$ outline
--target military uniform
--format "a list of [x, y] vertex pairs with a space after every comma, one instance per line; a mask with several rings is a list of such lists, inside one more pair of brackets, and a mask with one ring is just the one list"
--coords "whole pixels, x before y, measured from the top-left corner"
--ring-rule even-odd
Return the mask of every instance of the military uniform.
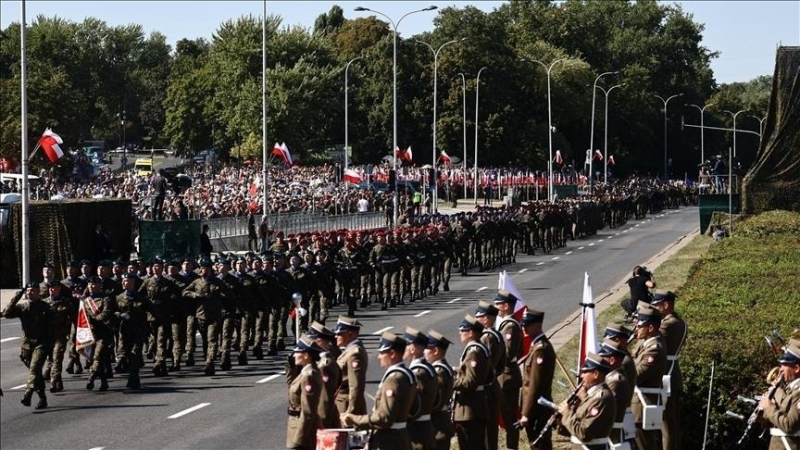
[[[368, 365], [368, 358], [367, 353], [359, 338], [347, 344], [336, 360], [341, 372], [342, 377], [336, 401], [337, 407], [340, 413], [365, 414], [367, 410], [365, 398], [366, 376]], [[352, 325], [352, 321], [346, 322], [340, 317], [336, 330], [337, 333], [346, 328], [355, 328], [360, 329], [360, 324], [356, 327]]]
[[[460, 363], [455, 372], [454, 380], [455, 400], [455, 407], [453, 418], [460, 448], [469, 449], [487, 449], [486, 430], [486, 422], [488, 418], [485, 386], [493, 379], [489, 351], [481, 342], [473, 341], [467, 344], [461, 355]], [[479, 323], [475, 326], [474, 317], [468, 316], [462, 323], [460, 329], [471, 329], [478, 333], [482, 327]]]
[[[435, 448], [438, 450], [449, 450], [451, 446], [451, 439], [455, 432], [451, 415], [453, 411], [453, 397], [454, 371], [443, 355], [441, 359], [436, 360], [432, 364], [436, 373], [437, 386], [438, 392], [431, 416], [431, 424], [434, 432]], [[451, 342], [439, 333], [432, 330], [428, 334], [428, 342], [427, 347], [432, 348], [439, 347], [442, 351], [446, 351]]]
[[[500, 411], [505, 409], [504, 398], [497, 376], [503, 372], [507, 361], [506, 348], [503, 342], [503, 336], [492, 326], [490, 322], [486, 322], [479, 341], [489, 350], [491, 370], [491, 381], [485, 385], [487, 409], [486, 431], [488, 450], [496, 450], [498, 445]], [[481, 301], [475, 312], [475, 318], [487, 316], [497, 317], [498, 309], [490, 303]], [[516, 409], [517, 399], [514, 403]]]
[[171, 323], [177, 318], [180, 306], [178, 302], [180, 293], [176, 284], [160, 275], [147, 278], [139, 288], [139, 292], [146, 297], [153, 306], [148, 313], [148, 322], [150, 329], [150, 339], [155, 345], [155, 357], [153, 369], [154, 374], [158, 376], [167, 376], [166, 360], [168, 349], [168, 340], [172, 335]]
[[[667, 355], [662, 336], [658, 334], [647, 339], [637, 347], [634, 357], [637, 373], [635, 394], [632, 400], [631, 405], [637, 430], [636, 441], [639, 450], [660, 449], [662, 444], [659, 430], [643, 430], [643, 407], [642, 402], [646, 401], [649, 406], [661, 401], [660, 396], [662, 385], [662, 377], [667, 371]], [[648, 306], [644, 309], [640, 307], [638, 317], [641, 324], [656, 318], [660, 319], [659, 313]]]
[[[431, 422], [431, 417], [438, 394], [437, 376], [434, 368], [422, 355], [411, 361], [409, 368], [415, 376], [418, 399], [417, 407], [412, 410], [409, 417], [408, 430], [412, 450], [433, 450], [435, 446], [434, 434]], [[427, 347], [428, 339], [424, 334], [413, 328], [407, 328], [403, 338], [411, 345], [418, 345], [422, 348]]]
[[[51, 356], [51, 365], [49, 369], [51, 385], [51, 392], [58, 392], [63, 390], [62, 371], [64, 356], [72, 326], [76, 322], [77, 312], [77, 301], [70, 295], [62, 295], [56, 297], [48, 296], [44, 301], [48, 303], [53, 313], [54, 319], [52, 336], [53, 338], [53, 344]], [[66, 287], [62, 289], [69, 293]]]
[[[319, 356], [313, 356], [308, 364], [297, 370], [287, 370], [288, 398], [288, 417], [286, 445], [287, 449], [308, 450], [315, 448], [316, 436], [316, 431], [319, 427], [320, 423], [318, 412], [318, 405], [323, 389], [323, 383], [321, 374], [314, 361]], [[298, 339], [298, 346], [294, 352], [306, 352], [318, 354], [321, 349], [312, 342], [305, 339]]]
[[128, 369], [129, 373], [127, 387], [134, 389], [140, 389], [139, 369], [143, 366], [143, 347], [147, 344], [148, 330], [148, 315], [152, 313], [153, 309], [152, 303], [140, 292], [132, 291], [125, 291], [117, 296], [116, 300], [117, 312], [116, 316], [120, 319], [119, 333], [120, 339], [121, 354], [128, 363]]
[[600, 383], [589, 388], [584, 399], [575, 407], [568, 409], [561, 419], [561, 424], [564, 430], [571, 436], [572, 450], [604, 450], [608, 448], [608, 437], [613, 424], [616, 410], [616, 402], [613, 394], [605, 383]]
[[[522, 364], [522, 371], [523, 381], [521, 397], [521, 408], [520, 415], [528, 418], [528, 424], [526, 430], [530, 442], [537, 438], [551, 415], [551, 411], [537, 403], [540, 396], [552, 401], [552, 385], [556, 363], [555, 358], [555, 351], [546, 336], [542, 333], [534, 337], [529, 351]], [[552, 448], [551, 433], [547, 432], [534, 448], [544, 450]]]
[[[800, 450], [800, 377], [788, 381], [786, 385], [777, 389], [773, 400], [764, 407], [764, 418], [770, 423], [770, 443], [769, 450]], [[779, 361], [783, 365], [795, 365], [800, 364], [800, 347], [789, 343]]]
[[[662, 427], [662, 444], [664, 450], [681, 450], [680, 420], [678, 416], [681, 409], [682, 397], [682, 376], [678, 361], [678, 356], [687, 336], [687, 325], [680, 316], [673, 312], [665, 315], [661, 321], [660, 332], [666, 347], [668, 366], [667, 374], [670, 375], [670, 392], [665, 406]], [[651, 304], [656, 304], [666, 301], [674, 301], [674, 294], [669, 292], [665, 294], [656, 294]]]
[[512, 316], [506, 316], [501, 318], [498, 326], [498, 330], [504, 344], [506, 358], [503, 366], [497, 373], [497, 380], [502, 392], [503, 400], [500, 404], [503, 421], [505, 425], [507, 437], [506, 448], [511, 449], [517, 449], [519, 441], [519, 431], [510, 425], [518, 421], [518, 409], [520, 393], [522, 382], [522, 375], [517, 361], [522, 349], [522, 333], [520, 325]]
[[[609, 439], [610, 443], [615, 444], [620, 444], [627, 441], [633, 447], [632, 437], [635, 436], [635, 428], [630, 405], [634, 392], [634, 385], [627, 378], [623, 367], [621, 365], [607, 374], [605, 381], [608, 387], [614, 395], [616, 402], [616, 412], [613, 426]], [[600, 347], [598, 354], [603, 357], [613, 356], [620, 359], [629, 356], [619, 343], [607, 338], [603, 342]]]
[[[217, 338], [218, 328], [222, 315], [222, 309], [226, 288], [219, 279], [212, 274], [208, 276], [199, 278], [190, 283], [183, 291], [183, 297], [197, 304], [196, 315], [205, 353], [206, 363], [205, 374], [214, 375], [214, 360], [217, 349]], [[211, 268], [211, 261], [202, 261], [201, 266], [206, 265]]]
[[94, 339], [94, 348], [92, 365], [90, 371], [90, 378], [86, 388], [90, 390], [94, 388], [94, 380], [99, 377], [101, 381], [100, 390], [108, 390], [107, 379], [110, 374], [107, 368], [110, 366], [115, 333], [116, 319], [114, 314], [117, 310], [115, 297], [107, 297], [103, 291], [96, 294], [91, 294], [83, 299], [88, 320]]

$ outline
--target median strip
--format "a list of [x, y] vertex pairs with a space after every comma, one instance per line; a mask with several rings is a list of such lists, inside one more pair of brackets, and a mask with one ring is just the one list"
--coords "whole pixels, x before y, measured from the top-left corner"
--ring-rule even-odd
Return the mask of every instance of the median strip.
[[176, 419], [206, 407], [210, 405], [212, 403], [201, 403], [197, 405], [187, 409], [168, 417], [167, 419]]

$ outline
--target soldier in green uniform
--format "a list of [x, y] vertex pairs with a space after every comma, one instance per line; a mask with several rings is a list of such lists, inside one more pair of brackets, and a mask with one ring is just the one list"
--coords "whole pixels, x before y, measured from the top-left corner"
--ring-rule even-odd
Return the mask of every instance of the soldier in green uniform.
[[167, 268], [163, 276], [167, 280], [173, 283], [177, 290], [175, 296], [176, 306], [174, 310], [174, 316], [171, 322], [172, 348], [173, 362], [168, 371], [175, 371], [180, 370], [182, 357], [187, 345], [187, 336], [188, 316], [194, 314], [194, 305], [182, 298], [182, 291], [189, 285], [190, 279], [180, 274], [181, 264], [178, 260], [172, 260], [167, 264]]
[[[522, 378], [520, 368], [517, 362], [522, 350], [522, 333], [521, 326], [513, 316], [518, 298], [506, 291], [500, 289], [493, 301], [499, 312], [499, 322], [497, 329], [504, 345], [505, 360], [503, 367], [498, 369], [496, 374], [498, 383], [502, 392], [503, 400], [500, 404], [504, 424], [512, 424], [518, 421], [518, 408]], [[518, 449], [519, 441], [519, 429], [506, 425], [506, 449]]]
[[107, 379], [110, 373], [110, 363], [113, 346], [116, 322], [116, 318], [114, 314], [117, 310], [115, 298], [107, 296], [103, 289], [104, 281], [98, 275], [89, 279], [89, 295], [83, 299], [88, 320], [94, 339], [94, 347], [93, 360], [90, 372], [90, 377], [86, 386], [87, 390], [92, 390], [96, 379], [100, 379], [100, 392], [108, 389]]
[[[556, 353], [543, 331], [544, 312], [528, 309], [522, 319], [521, 323], [524, 334], [532, 339], [529, 350], [522, 363], [522, 375], [523, 379], [519, 425], [525, 428], [529, 441], [533, 442], [541, 433], [551, 414], [550, 410], [538, 404], [538, 399], [542, 397], [552, 402], [552, 386], [556, 363]], [[552, 450], [552, 434], [548, 430], [535, 446], [531, 445], [531, 450]]]
[[348, 413], [355, 414], [366, 414], [365, 388], [368, 363], [367, 353], [359, 337], [361, 325], [356, 319], [343, 316], [339, 316], [335, 330], [336, 338], [336, 344], [343, 349], [341, 354], [337, 358], [337, 363], [341, 371], [342, 378], [339, 393], [336, 398], [336, 404], [340, 414]]
[[381, 231], [377, 233], [378, 242], [371, 250], [368, 257], [370, 265], [375, 270], [375, 285], [378, 296], [382, 304], [381, 310], [385, 310], [389, 307], [391, 298], [391, 278], [392, 274], [390, 266], [392, 256], [391, 251], [387, 244], [385, 233]]
[[[64, 295], [70, 296], [77, 304], [82, 296], [87, 284], [85, 279], [80, 276], [80, 264], [75, 261], [71, 261], [67, 266], [67, 277], [62, 280], [62, 284], [66, 289]], [[70, 374], [81, 374], [83, 371], [83, 367], [80, 361], [80, 357], [75, 347], [76, 335], [76, 325], [73, 320], [67, 342], [67, 353], [69, 357], [69, 362], [65, 371]]]
[[662, 426], [662, 444], [664, 450], [681, 450], [680, 440], [680, 421], [678, 415], [681, 409], [682, 395], [682, 376], [678, 361], [678, 356], [687, 336], [687, 325], [675, 311], [674, 303], [676, 298], [674, 292], [668, 291], [664, 294], [658, 293], [654, 294], [651, 304], [661, 313], [662, 319], [659, 331], [664, 340], [666, 347], [668, 366], [667, 373], [670, 377], [670, 387], [669, 396], [666, 402]]
[[323, 391], [323, 383], [321, 375], [316, 363], [319, 359], [322, 349], [306, 335], [298, 340], [287, 369], [288, 399], [288, 418], [286, 446], [288, 450], [310, 450], [315, 448], [316, 432], [320, 424], [318, 409], [320, 397]]
[[7, 318], [20, 318], [23, 334], [23, 339], [20, 350], [20, 357], [25, 365], [29, 368], [29, 375], [21, 403], [26, 406], [30, 406], [34, 391], [40, 397], [35, 409], [42, 409], [47, 407], [47, 403], [45, 391], [45, 381], [42, 373], [42, 369], [48, 356], [52, 350], [54, 316], [51, 308], [46, 302], [42, 301], [39, 292], [39, 282], [28, 282], [23, 296], [14, 298], [3, 310], [2, 315]]
[[641, 341], [634, 354], [634, 358], [637, 374], [635, 393], [631, 405], [636, 425], [636, 447], [642, 450], [660, 449], [662, 445], [660, 429], [644, 429], [643, 422], [643, 402], [653, 405], [661, 401], [662, 376], [667, 372], [668, 364], [666, 350], [663, 339], [659, 332], [660, 323], [662, 319], [661, 314], [647, 303], [639, 302], [637, 313], [636, 338]]
[[176, 284], [170, 280], [164, 278], [163, 268], [164, 261], [156, 257], [152, 262], [152, 275], [143, 282], [139, 290], [149, 301], [153, 305], [152, 309], [148, 314], [148, 321], [150, 328], [151, 338], [155, 343], [155, 357], [153, 369], [154, 376], [167, 376], [166, 358], [168, 352], [167, 341], [172, 335], [171, 323], [175, 320], [179, 313], [180, 306], [179, 301], [180, 292]]
[[472, 315], [466, 315], [459, 327], [460, 339], [465, 346], [460, 359], [460, 363], [456, 370], [454, 379], [455, 401], [453, 417], [459, 448], [480, 450], [487, 448], [486, 429], [486, 422], [488, 418], [485, 386], [490, 383], [493, 377], [491, 367], [490, 352], [479, 340], [484, 327]]
[[360, 296], [353, 293], [354, 289], [360, 294], [360, 279], [364, 270], [365, 263], [364, 256], [353, 240], [350, 234], [344, 245], [336, 255], [335, 261], [338, 269], [338, 275], [337, 279], [340, 284], [342, 302], [347, 303], [348, 311], [347, 315], [351, 317], [355, 316], [356, 306], [357, 302]]
[[382, 367], [387, 369], [379, 385], [375, 398], [375, 406], [371, 414], [344, 413], [341, 417], [342, 424], [346, 426], [354, 426], [358, 429], [372, 430], [372, 434], [369, 444], [370, 449], [382, 450], [406, 449], [410, 448], [410, 444], [407, 426], [412, 407], [416, 399], [416, 381], [413, 372], [406, 367], [403, 362], [403, 356], [407, 342], [392, 333], [384, 333], [381, 338], [378, 349], [378, 359]]
[[238, 278], [230, 272], [232, 263], [229, 258], [222, 258], [219, 262], [219, 272], [218, 277], [226, 289], [226, 295], [222, 310], [221, 337], [220, 347], [221, 353], [221, 358], [220, 369], [224, 371], [230, 370], [232, 366], [230, 356], [233, 345], [233, 337], [237, 322], [241, 316], [242, 305], [247, 303], [246, 294]]
[[196, 315], [205, 353], [206, 363], [204, 371], [206, 375], [214, 375], [215, 371], [214, 364], [214, 359], [217, 348], [217, 336], [222, 315], [222, 308], [227, 289], [215, 275], [212, 262], [207, 257], [200, 261], [200, 277], [189, 284], [183, 291], [183, 297], [196, 303], [197, 307]]
[[234, 346], [239, 348], [237, 360], [238, 365], [248, 365], [247, 353], [252, 337], [250, 333], [251, 327], [256, 311], [256, 305], [258, 301], [259, 293], [255, 278], [248, 271], [248, 263], [246, 259], [240, 257], [236, 262], [236, 270], [235, 275], [239, 281], [242, 293], [239, 306], [239, 312], [240, 322]]
[[[499, 331], [494, 328], [499, 312], [495, 305], [481, 300], [475, 312], [475, 317], [484, 327], [479, 341], [490, 351], [491, 381], [485, 386], [487, 409], [486, 431], [488, 450], [494, 450], [498, 449], [499, 421], [499, 415], [501, 410], [505, 409], [504, 397], [497, 378], [497, 374], [502, 374], [507, 362], [506, 349], [503, 338]], [[514, 399], [514, 405], [518, 404], [518, 399]]]
[[412, 409], [408, 422], [408, 432], [412, 450], [433, 450], [435, 446], [434, 434], [431, 422], [431, 416], [437, 399], [438, 389], [437, 377], [434, 367], [424, 358], [424, 352], [428, 342], [426, 335], [412, 327], [406, 327], [403, 338], [407, 343], [404, 358], [415, 377], [418, 396], [417, 407]]
[[[630, 410], [630, 405], [634, 392], [634, 386], [626, 377], [622, 364], [625, 357], [629, 355], [619, 343], [607, 337], [601, 344], [598, 354], [612, 369], [610, 373], [606, 375], [606, 383], [616, 399], [616, 415], [609, 439], [612, 444], [617, 445], [627, 443], [631, 448], [634, 444], [632, 439], [635, 435], [635, 428]], [[626, 423], [626, 416], [630, 417], [629, 423]]]
[[771, 425], [770, 432], [770, 450], [777, 450], [788, 449], [795, 450], [800, 448], [800, 348], [796, 344], [790, 343], [785, 349], [778, 361], [780, 365], [780, 373], [783, 377], [783, 385], [779, 386], [772, 400], [765, 395], [761, 397], [760, 404], [764, 411], [763, 418]]
[[128, 363], [128, 378], [127, 387], [131, 389], [137, 389], [141, 387], [139, 371], [143, 364], [143, 346], [146, 345], [149, 328], [148, 323], [148, 316], [153, 310], [153, 305], [142, 292], [136, 290], [136, 276], [126, 273], [121, 275], [123, 292], [116, 297], [117, 310], [114, 315], [119, 319], [120, 352]]
[[281, 253], [274, 253], [274, 268], [271, 273], [282, 287], [270, 300], [275, 312], [270, 316], [270, 327], [268, 339], [269, 348], [268, 355], [272, 356], [277, 355], [277, 351], [281, 351], [285, 349], [285, 344], [284, 340], [287, 336], [287, 323], [292, 305], [291, 300], [292, 293], [298, 292], [291, 275], [287, 272], [286, 259], [285, 254]]
[[[264, 334], [268, 331], [269, 317], [272, 308], [269, 303], [270, 290], [278, 284], [272, 275], [268, 274], [264, 269], [264, 264], [261, 258], [255, 257], [251, 263], [252, 270], [250, 274], [254, 280], [255, 294], [252, 317], [254, 325], [253, 344], [253, 356], [258, 360], [263, 359], [263, 347], [262, 349]], [[270, 254], [269, 259], [269, 263], [270, 271], [272, 268], [272, 258]]]
[[438, 392], [431, 416], [431, 422], [433, 429], [436, 450], [450, 450], [451, 438], [456, 434], [452, 421], [454, 371], [445, 358], [447, 350], [451, 342], [440, 333], [430, 329], [427, 335], [428, 340], [427, 347], [424, 352], [425, 358], [434, 368], [436, 375]]
[[53, 279], [47, 283], [49, 295], [44, 301], [49, 305], [52, 311], [54, 318], [52, 337], [53, 337], [53, 344], [51, 356], [51, 366], [44, 372], [49, 374], [51, 385], [50, 391], [53, 393], [63, 391], [62, 368], [64, 356], [72, 325], [75, 323], [78, 309], [76, 300], [70, 295], [62, 295], [62, 291], [66, 290], [59, 280]]
[[340, 351], [335, 344], [336, 335], [319, 322], [314, 322], [309, 326], [308, 337], [314, 340], [320, 347], [322, 351], [318, 365], [324, 385], [324, 389], [321, 395], [318, 410], [322, 428], [339, 428], [341, 424], [338, 411], [335, 400], [338, 388], [341, 382], [341, 370], [336, 361]]
[[[185, 351], [187, 355], [186, 366], [190, 367], [194, 365], [194, 352], [196, 348], [197, 321], [196, 314], [197, 307], [194, 301], [182, 301], [183, 308], [186, 315], [186, 328]], [[186, 279], [186, 287], [200, 276], [194, 269], [194, 261], [190, 258], [184, 258], [179, 275]]]
[[329, 315], [331, 304], [335, 297], [335, 281], [336, 275], [334, 266], [328, 260], [328, 252], [321, 249], [315, 253], [316, 262], [311, 267], [312, 272], [316, 277], [320, 285], [320, 307], [318, 311], [309, 311], [312, 320], [316, 320], [324, 325]]

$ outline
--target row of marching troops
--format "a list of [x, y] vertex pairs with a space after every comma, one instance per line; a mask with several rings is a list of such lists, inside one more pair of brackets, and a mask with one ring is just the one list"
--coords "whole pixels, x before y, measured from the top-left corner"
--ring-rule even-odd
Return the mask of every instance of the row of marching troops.
[[[360, 324], [354, 317], [340, 316], [333, 332], [315, 321], [295, 347], [287, 369], [288, 397], [287, 449], [314, 449], [317, 430], [347, 427], [370, 432], [369, 449], [451, 449], [451, 439], [455, 436], [461, 449], [498, 449], [499, 420], [506, 430], [505, 449], [519, 449], [520, 433], [524, 428], [532, 449], [552, 449], [552, 430], [569, 437], [573, 449], [681, 449], [676, 414], [680, 403], [681, 381], [677, 357], [686, 337], [686, 324], [674, 313], [674, 293], [657, 294], [651, 303], [639, 304], [635, 331], [614, 323], [607, 325], [598, 353], [590, 353], [581, 367], [579, 381], [571, 395], [557, 406], [552, 401], [552, 387], [557, 365], [564, 368], [543, 330], [544, 313], [528, 309], [518, 322], [513, 315], [517, 300], [511, 293], [500, 290], [492, 302], [480, 301], [473, 315], [467, 315], [458, 327], [458, 340], [465, 346], [455, 366], [446, 360], [451, 341], [434, 329], [425, 334], [409, 326], [401, 337], [389, 332], [382, 334], [376, 359], [385, 372], [378, 387], [372, 411], [368, 411], [365, 399], [368, 353], [359, 337]], [[631, 352], [627, 346], [635, 339], [640, 342]]]

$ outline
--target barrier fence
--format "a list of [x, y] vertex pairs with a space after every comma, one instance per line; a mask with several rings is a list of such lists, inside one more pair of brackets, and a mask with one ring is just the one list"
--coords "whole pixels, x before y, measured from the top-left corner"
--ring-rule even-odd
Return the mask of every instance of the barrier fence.
[[[386, 226], [386, 212], [376, 211], [373, 212], [338, 215], [329, 215], [321, 213], [306, 212], [284, 213], [273, 213], [269, 215], [269, 228], [275, 232], [282, 231], [287, 235], [300, 233], [329, 231], [339, 229], [368, 229]], [[222, 238], [226, 237], [248, 235], [248, 217], [226, 217], [205, 220], [213, 236]], [[254, 215], [256, 230], [261, 222], [262, 215]]]

